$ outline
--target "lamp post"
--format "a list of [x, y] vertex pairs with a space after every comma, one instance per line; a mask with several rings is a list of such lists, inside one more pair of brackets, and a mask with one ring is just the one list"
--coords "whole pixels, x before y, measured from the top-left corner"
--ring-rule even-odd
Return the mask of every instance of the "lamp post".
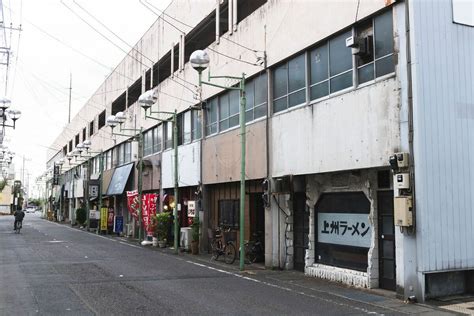
[[[76, 149], [78, 149], [82, 157], [87, 158], [87, 183], [85, 195], [86, 197], [86, 228], [89, 232], [90, 226], [90, 196], [89, 187], [91, 175], [91, 166], [90, 159], [93, 158], [92, 155], [98, 155], [99, 161], [99, 195], [98, 193], [99, 202], [98, 206], [100, 211], [102, 202], [101, 199], [102, 182], [103, 162], [103, 151], [96, 152], [90, 151], [91, 144], [91, 140], [85, 140], [76, 146]], [[87, 155], [91, 156], [82, 156], [82, 153], [85, 149]]]
[[[123, 123], [127, 120], [123, 112], [119, 112], [114, 115], [109, 116], [106, 121], [107, 125], [112, 129], [112, 135], [130, 137], [138, 142], [138, 159], [139, 165], [138, 184], [139, 206], [138, 214], [139, 224], [139, 242], [143, 241], [142, 240], [142, 208], [143, 204], [142, 197], [142, 183], [143, 161], [143, 129], [140, 127], [139, 129], [133, 128], [122, 128]], [[118, 124], [120, 128], [120, 133], [114, 132], [114, 129]], [[125, 134], [121, 132], [131, 132], [135, 134]]]
[[172, 116], [173, 128], [173, 139], [174, 161], [174, 192], [175, 204], [173, 209], [174, 223], [174, 248], [175, 254], [178, 254], [178, 241], [179, 233], [178, 210], [178, 195], [179, 191], [178, 184], [178, 140], [177, 133], [178, 135], [177, 120], [177, 109], [173, 112], [161, 111], [152, 111], [151, 106], [157, 102], [158, 98], [155, 90], [148, 90], [140, 96], [138, 101], [141, 106], [145, 111], [145, 119], [148, 118], [163, 122], [169, 122], [169, 120], [165, 120], [157, 118], [147, 114], [148, 109], [150, 109], [150, 114], [164, 114]]
[[[245, 90], [245, 75], [243, 72], [241, 77], [231, 76], [211, 76], [210, 71], [208, 77], [208, 81], [202, 81], [202, 71], [208, 68], [210, 61], [209, 55], [204, 50], [196, 50], [191, 54], [190, 59], [191, 66], [199, 73], [199, 86], [201, 89], [203, 84], [229, 90], [238, 90], [240, 93], [240, 128], [241, 150], [241, 168], [240, 191], [240, 220], [239, 224], [240, 230], [240, 238], [239, 247], [240, 251], [239, 258], [240, 259], [239, 264], [240, 270], [244, 270], [244, 260], [245, 256], [244, 243], [244, 223], [245, 215], [244, 217], [245, 205], [245, 173], [246, 163], [245, 159], [246, 155], [246, 145], [245, 122], [245, 109], [246, 105]], [[210, 82], [213, 79], [227, 79], [238, 80], [239, 84], [237, 87], [220, 85]]]

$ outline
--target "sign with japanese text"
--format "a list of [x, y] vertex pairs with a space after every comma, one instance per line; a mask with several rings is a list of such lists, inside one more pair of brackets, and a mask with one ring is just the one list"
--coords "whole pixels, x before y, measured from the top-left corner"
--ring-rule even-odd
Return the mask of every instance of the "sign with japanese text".
[[187, 204], [188, 202], [187, 208], [188, 206], [188, 217], [195, 217], [195, 213], [196, 209], [195, 205], [195, 201], [188, 201]]
[[101, 207], [100, 222], [100, 230], [104, 231], [107, 230], [108, 213], [108, 209], [107, 207], [103, 207], [102, 209]]
[[[149, 193], [145, 194], [142, 194], [142, 222], [148, 236], [153, 236], [153, 230], [151, 224], [151, 219], [156, 213], [156, 204], [158, 197], [158, 195], [154, 193]], [[127, 196], [128, 208], [131, 215], [136, 219], [138, 219], [139, 205], [139, 196], [137, 190], [133, 191], [127, 191]]]
[[139, 204], [138, 191], [134, 190], [135, 191], [127, 191], [127, 202], [129, 211], [132, 216], [137, 220], [138, 220], [138, 214]]
[[318, 213], [317, 235], [319, 243], [325, 243], [369, 248], [371, 243], [372, 228], [369, 223], [368, 214], [348, 213]]
[[99, 181], [97, 180], [90, 180], [89, 183], [89, 200], [91, 201], [96, 199], [97, 197], [98, 199], [99, 191]]
[[53, 185], [58, 185], [59, 183], [60, 166], [58, 165], [54, 165], [53, 170]]

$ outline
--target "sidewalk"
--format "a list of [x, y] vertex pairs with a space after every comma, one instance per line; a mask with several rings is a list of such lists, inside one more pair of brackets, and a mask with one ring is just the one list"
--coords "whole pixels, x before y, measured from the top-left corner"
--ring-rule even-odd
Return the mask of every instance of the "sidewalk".
[[[346, 300], [349, 302], [366, 304], [390, 310], [394, 313], [410, 314], [417, 315], [455, 315], [468, 314], [473, 311], [466, 308], [457, 308], [450, 305], [443, 304], [438, 301], [430, 301], [430, 305], [417, 303], [415, 304], [408, 304], [396, 298], [394, 292], [377, 289], [365, 289], [350, 287], [341, 284], [307, 276], [302, 272], [291, 270], [278, 270], [266, 269], [264, 265], [259, 263], [253, 264], [246, 264], [244, 272], [239, 270], [239, 261], [238, 259], [231, 265], [225, 263], [222, 257], [217, 260], [212, 260], [212, 255], [207, 253], [202, 253], [195, 255], [179, 250], [178, 255], [176, 255], [173, 248], [160, 248], [151, 246], [144, 246], [140, 245], [137, 239], [123, 237], [119, 237], [114, 235], [101, 235], [101, 236], [120, 240], [126, 243], [162, 253], [169, 256], [176, 256], [180, 260], [184, 260], [191, 263], [214, 270], [244, 278], [288, 291], [295, 292], [303, 295], [316, 297], [331, 300], [335, 297]], [[84, 231], [85, 229], [75, 228]]]

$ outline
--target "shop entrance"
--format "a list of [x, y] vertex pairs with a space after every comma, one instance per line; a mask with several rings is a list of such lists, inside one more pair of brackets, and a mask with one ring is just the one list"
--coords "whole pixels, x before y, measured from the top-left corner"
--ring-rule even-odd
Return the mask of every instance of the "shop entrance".
[[265, 237], [265, 210], [263, 201], [262, 197], [262, 193], [249, 193], [249, 204], [250, 226], [250, 239], [252, 240], [261, 242], [263, 253], [257, 254], [257, 262], [261, 262], [264, 261]]
[[394, 211], [393, 198], [394, 200], [393, 191], [378, 191], [378, 223], [379, 231], [378, 235], [379, 253], [379, 287], [385, 289], [392, 290], [396, 290], [396, 277], [395, 270], [396, 272], [395, 261], [395, 230], [393, 213]]
[[305, 192], [294, 193], [293, 201], [294, 227], [294, 270], [304, 271], [305, 263], [305, 254], [308, 247], [309, 239], [308, 240], [309, 228], [309, 215], [306, 211], [306, 196]]

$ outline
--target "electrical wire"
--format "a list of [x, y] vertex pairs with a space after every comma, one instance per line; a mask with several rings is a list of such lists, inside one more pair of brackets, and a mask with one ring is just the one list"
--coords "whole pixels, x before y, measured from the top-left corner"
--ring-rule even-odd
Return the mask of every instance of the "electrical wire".
[[155, 9], [165, 16], [166, 16], [175, 21], [179, 23], [192, 29], [194, 27], [173, 17], [169, 15], [162, 10], [161, 10], [148, 1], [146, 0], [144, 1], [148, 3], [147, 4]]

